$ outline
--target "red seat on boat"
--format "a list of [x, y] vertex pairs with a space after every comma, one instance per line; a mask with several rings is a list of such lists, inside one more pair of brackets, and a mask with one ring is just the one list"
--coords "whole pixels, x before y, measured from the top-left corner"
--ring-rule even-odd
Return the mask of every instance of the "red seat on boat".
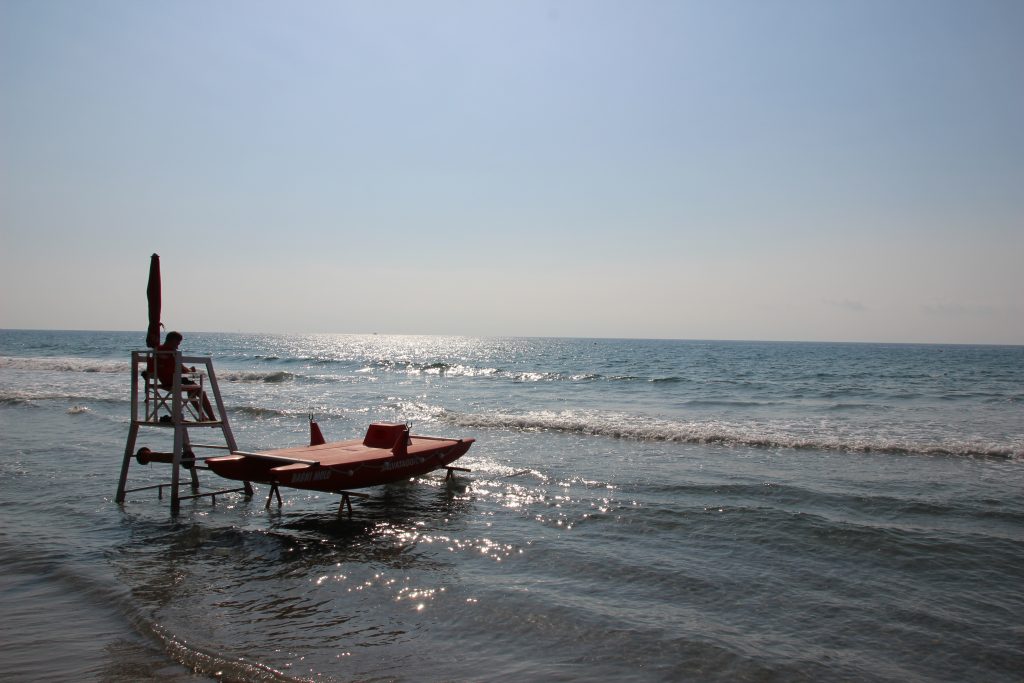
[[405, 424], [388, 423], [371, 423], [369, 426], [363, 441], [363, 445], [368, 447], [392, 449], [397, 445], [407, 432], [407, 428]]

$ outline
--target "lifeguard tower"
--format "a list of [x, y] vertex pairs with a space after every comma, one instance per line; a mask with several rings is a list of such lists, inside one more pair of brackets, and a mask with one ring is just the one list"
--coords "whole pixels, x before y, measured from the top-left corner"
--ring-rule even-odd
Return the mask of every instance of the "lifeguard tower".
[[[170, 490], [170, 511], [177, 512], [181, 500], [210, 497], [215, 504], [217, 495], [239, 492], [251, 497], [253, 492], [251, 484], [244, 480], [244, 487], [201, 492], [197, 470], [208, 469], [196, 458], [194, 449], [217, 449], [235, 453], [237, 449], [217, 381], [211, 357], [183, 356], [180, 351], [161, 351], [149, 350], [131, 352], [131, 421], [116, 496], [116, 503], [123, 503], [127, 493], [155, 489], [162, 500], [165, 487]], [[134, 458], [139, 464], [164, 463], [171, 465], [171, 482], [126, 489], [129, 468]], [[173, 432], [173, 445], [171, 451], [156, 451], [145, 447], [135, 450], [140, 431], [144, 428], [162, 432], [166, 442], [167, 431]], [[224, 444], [193, 443], [190, 432], [197, 429], [220, 430]], [[174, 364], [173, 383], [169, 386], [161, 383], [157, 369], [168, 362]], [[207, 416], [203, 408], [204, 398], [212, 394], [217, 414]], [[189, 472], [190, 482], [181, 483], [181, 468]], [[179, 489], [184, 485], [191, 485], [191, 494], [182, 496]]]

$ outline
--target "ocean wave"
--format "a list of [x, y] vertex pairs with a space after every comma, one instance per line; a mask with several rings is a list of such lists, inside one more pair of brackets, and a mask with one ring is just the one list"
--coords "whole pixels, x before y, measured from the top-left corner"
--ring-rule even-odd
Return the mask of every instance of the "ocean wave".
[[231, 382], [254, 382], [277, 383], [287, 382], [296, 380], [299, 376], [290, 372], [282, 371], [258, 372], [229, 372], [220, 374], [221, 379]]
[[1014, 404], [1024, 402], [1024, 394], [1017, 394], [1015, 395], [999, 395], [993, 396], [983, 399], [983, 402], [989, 404], [998, 404], [1003, 403]]
[[150, 635], [161, 643], [169, 657], [196, 673], [208, 675], [218, 680], [231, 681], [290, 682], [304, 682], [311, 679], [292, 677], [283, 672], [257, 662], [226, 656], [217, 652], [197, 647], [186, 638], [174, 634], [157, 622], [146, 622]]
[[[124, 406], [126, 411], [130, 408], [130, 398], [126, 395], [122, 397], [102, 397], [77, 394], [41, 391], [37, 393], [26, 392], [0, 393], [0, 406], [19, 407], [17, 406], [36, 407], [49, 401], [65, 402], [73, 404], [65, 411], [69, 414], [79, 414], [93, 411], [91, 406], [102, 405]], [[253, 418], [307, 416], [309, 409], [301, 408], [292, 409], [272, 408], [257, 406], [228, 406], [227, 411], [231, 417], [238, 415]]]
[[448, 377], [489, 378], [500, 379], [518, 383], [562, 382], [582, 383], [595, 382], [643, 382], [672, 384], [687, 381], [679, 376], [658, 377], [646, 377], [635, 375], [612, 375], [593, 372], [580, 372], [514, 369], [484, 365], [477, 365], [439, 361], [417, 362], [413, 361], [385, 359], [364, 363], [357, 373], [372, 373], [377, 371], [402, 373], [410, 375], [435, 375]]
[[870, 411], [885, 410], [891, 410], [889, 406], [877, 404], [852, 402], [844, 403], [834, 403], [825, 407], [826, 410], [839, 412], [855, 410], [866, 410]]
[[98, 373], [128, 373], [130, 363], [119, 361], [106, 361], [95, 359], [85, 359], [66, 357], [41, 358], [37, 357], [18, 357], [0, 356], [0, 368], [7, 369], [37, 371]]
[[252, 418], [260, 418], [303, 415], [308, 414], [308, 411], [302, 410], [294, 410], [270, 408], [259, 406], [236, 406], [228, 409], [229, 415], [241, 415]]
[[918, 442], [907, 439], [828, 434], [807, 435], [788, 433], [781, 428], [762, 425], [737, 425], [720, 421], [704, 422], [679, 422], [615, 414], [587, 414], [543, 411], [530, 413], [446, 414], [444, 420], [462, 427], [517, 430], [522, 431], [547, 431], [640, 441], [773, 449], [810, 450], [911, 455], [939, 455], [1008, 458], [1023, 458], [1022, 448], [1007, 445], [966, 441]]
[[87, 409], [83, 404], [94, 403], [113, 405], [127, 404], [129, 400], [127, 396], [123, 398], [104, 396], [91, 396], [79, 394], [69, 394], [42, 390], [37, 392], [25, 391], [7, 392], [0, 394], [0, 405], [11, 406], [32, 406], [39, 402], [54, 401], [66, 401], [75, 403], [75, 408], [82, 412]]
[[[639, 382], [662, 385], [672, 385], [692, 381], [687, 378], [675, 375], [661, 376], [646, 376], [634, 374], [610, 374], [588, 371], [582, 371], [510, 368], [497, 365], [479, 364], [433, 360], [417, 361], [402, 359], [375, 359], [356, 361], [349, 359], [324, 359], [302, 358], [280, 361], [298, 363], [305, 366], [315, 365], [319, 367], [335, 366], [360, 375], [396, 373], [413, 376], [435, 376], [457, 378], [478, 378], [502, 380], [517, 383], [592, 383], [596, 382], [627, 383]], [[335, 371], [330, 367], [327, 372]]]
[[727, 407], [731, 408], [742, 407], [759, 407], [780, 405], [779, 401], [758, 401], [734, 399], [692, 399], [681, 403], [689, 407]]

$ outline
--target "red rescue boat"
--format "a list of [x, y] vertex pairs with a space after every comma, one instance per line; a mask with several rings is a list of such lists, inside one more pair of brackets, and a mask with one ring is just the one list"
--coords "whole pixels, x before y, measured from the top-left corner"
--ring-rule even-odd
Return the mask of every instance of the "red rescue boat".
[[230, 455], [207, 458], [204, 463], [217, 474], [228, 479], [273, 485], [272, 496], [278, 486], [345, 494], [348, 489], [373, 486], [404, 480], [440, 469], [467, 471], [463, 468], [452, 467], [451, 463], [466, 453], [476, 439], [470, 438], [457, 439], [412, 435], [405, 424], [375, 423], [370, 425], [364, 438], [330, 443], [325, 443], [316, 424], [311, 421], [311, 445], [249, 453], [236, 451]]

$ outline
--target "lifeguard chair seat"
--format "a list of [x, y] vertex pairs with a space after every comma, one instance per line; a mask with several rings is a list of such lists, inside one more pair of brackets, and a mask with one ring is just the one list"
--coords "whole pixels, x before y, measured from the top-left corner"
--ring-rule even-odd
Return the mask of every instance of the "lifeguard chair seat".
[[[147, 362], [147, 367], [139, 373], [144, 381], [144, 396], [145, 414], [144, 421], [149, 422], [171, 422], [173, 418], [173, 408], [174, 392], [172, 387], [168, 387], [159, 381], [153, 362]], [[202, 421], [202, 415], [198, 415], [189, 391], [182, 389], [182, 398], [183, 416], [192, 421]], [[200, 372], [193, 372], [182, 369], [182, 378], [190, 378], [199, 389], [197, 396], [201, 396], [204, 389], [204, 375]], [[156, 358], [155, 363], [166, 362], [173, 362], [173, 354], [165, 354], [171, 357], [164, 359]], [[153, 352], [153, 357], [166, 355]]]

